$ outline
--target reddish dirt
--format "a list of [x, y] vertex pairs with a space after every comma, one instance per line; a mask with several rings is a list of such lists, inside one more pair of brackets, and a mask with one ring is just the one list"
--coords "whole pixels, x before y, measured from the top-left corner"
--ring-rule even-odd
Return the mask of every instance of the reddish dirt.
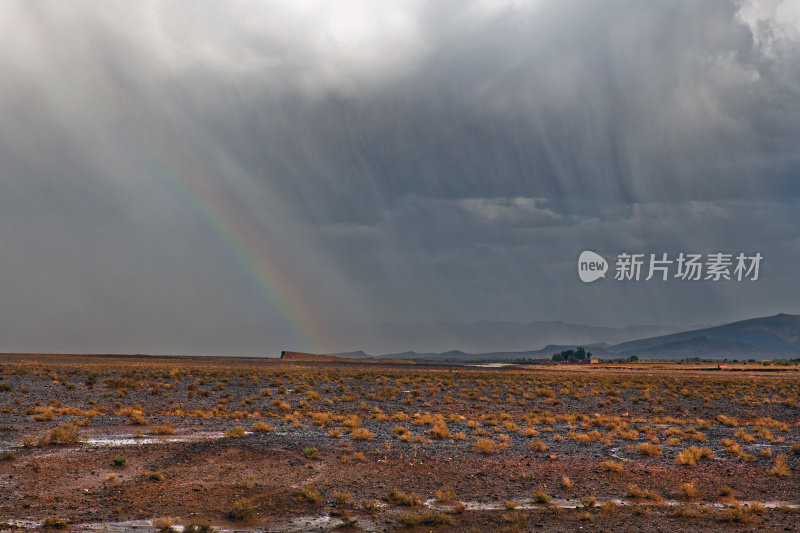
[[[28, 519], [37, 524], [57, 516], [77, 530], [87, 523], [176, 516], [180, 523], [212, 523], [216, 528], [288, 530], [332, 529], [342, 518], [302, 526], [301, 518], [347, 514], [365, 529], [384, 531], [693, 531], [726, 530], [793, 531], [800, 525], [800, 456], [791, 451], [800, 438], [800, 381], [796, 372], [763, 374], [735, 372], [702, 373], [633, 365], [626, 368], [481, 370], [449, 367], [401, 368], [388, 365], [338, 365], [234, 359], [41, 356], [0, 356], [0, 523]], [[522, 508], [452, 512], [452, 504], [443, 505], [439, 518], [451, 524], [405, 527], [405, 513], [419, 517], [432, 512], [423, 505], [407, 507], [387, 500], [393, 488], [428, 501], [442, 486], [454, 489], [456, 501], [502, 504], [516, 501]], [[38, 437], [73, 420], [79, 423], [80, 442], [68, 445], [18, 446], [27, 437]], [[152, 437], [157, 443], [96, 446], [96, 438], [146, 433], [169, 421], [177, 436]], [[692, 445], [713, 450], [713, 458], [688, 467], [675, 464], [678, 453]], [[257, 421], [269, 424], [275, 431], [216, 438], [237, 425], [249, 430]], [[254, 517], [232, 523], [229, 514], [236, 500], [250, 501]], [[733, 506], [718, 494], [727, 485], [739, 502], [786, 503], [786, 507]], [[373, 434], [371, 440], [355, 440], [343, 416], [358, 415], [360, 426]], [[661, 504], [629, 498], [633, 484], [665, 500]], [[698, 497], [691, 503], [671, 504], [682, 497], [680, 484], [693, 482]], [[321, 500], [312, 504], [297, 497], [302, 487], [311, 485], [319, 491]], [[661, 455], [643, 456], [635, 447], [657, 439]], [[530, 495], [538, 488], [558, 505], [533, 505]], [[474, 449], [478, 438], [490, 439], [498, 448], [487, 455]], [[451, 436], [435, 439], [434, 423], [440, 414]], [[771, 474], [778, 456], [786, 456], [787, 475]], [[722, 444], [727, 438], [739, 444], [745, 460]], [[381, 502], [377, 510], [364, 511], [360, 502], [371, 499]], [[529, 444], [540, 439], [548, 449], [532, 452]], [[348, 493], [353, 503], [337, 503], [337, 493]], [[134, 407], [147, 424], [132, 425]], [[608, 460], [622, 465], [622, 472], [608, 472]], [[408, 443], [398, 438], [397, 425], [409, 432]], [[626, 506], [598, 506], [608, 500], [624, 500]], [[586, 508], [568, 509], [558, 506], [582, 501]], [[112, 466], [116, 455], [127, 458], [125, 466]], [[161, 473], [162, 481], [150, 480], [150, 472]], [[572, 481], [571, 489], [562, 485], [564, 475]], [[526, 426], [539, 434], [525, 435]]]

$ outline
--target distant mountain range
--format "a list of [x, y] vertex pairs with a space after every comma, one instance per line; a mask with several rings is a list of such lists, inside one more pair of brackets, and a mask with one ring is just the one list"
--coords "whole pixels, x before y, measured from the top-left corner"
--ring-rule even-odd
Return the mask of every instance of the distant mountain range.
[[470, 353], [505, 352], [527, 351], [549, 345], [607, 343], [612, 345], [636, 339], [669, 334], [705, 326], [688, 326], [640, 325], [624, 327], [608, 327], [590, 326], [559, 321], [510, 322], [483, 321], [470, 323], [424, 322], [403, 323], [385, 322], [358, 324], [349, 323], [340, 329], [359, 341], [359, 347], [370, 353], [383, 353], [412, 351], [422, 353], [438, 353], [454, 350]]
[[[675, 328], [652, 326], [641, 326], [634, 328], [596, 328], [558, 322], [533, 323], [527, 326], [558, 336], [561, 342], [549, 344], [542, 349], [526, 350], [492, 351], [473, 353], [456, 350], [441, 352], [420, 352], [411, 351], [375, 356], [370, 355], [362, 351], [333, 354], [337, 356], [366, 359], [395, 359], [448, 361], [533, 359], [550, 358], [553, 353], [581, 345], [600, 358], [636, 356], [643, 358], [676, 359], [694, 357], [705, 358], [756, 359], [800, 357], [800, 315], [782, 314], [774, 316], [755, 318], [712, 327], [704, 327], [675, 332]], [[634, 330], [643, 333], [641, 337], [609, 343], [609, 338], [631, 334]], [[593, 333], [599, 337], [592, 339], [588, 336]], [[673, 331], [665, 334], [664, 329]]]

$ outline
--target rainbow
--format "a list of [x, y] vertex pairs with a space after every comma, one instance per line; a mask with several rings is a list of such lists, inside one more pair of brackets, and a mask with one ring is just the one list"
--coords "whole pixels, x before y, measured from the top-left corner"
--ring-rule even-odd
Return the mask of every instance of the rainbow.
[[176, 151], [168, 149], [169, 142], [159, 142], [156, 134], [144, 127], [137, 118], [125, 122], [131, 127], [127, 133], [121, 132], [129, 147], [135, 149], [140, 160], [144, 162], [148, 171], [160, 178], [205, 224], [230, 253], [246, 276], [262, 296], [267, 306], [278, 315], [282, 331], [290, 337], [290, 343], [285, 349], [316, 352], [323, 346], [327, 335], [316, 311], [283, 266], [265, 249], [262, 239], [226, 204], [222, 195], [210, 185], [211, 179], [202, 179], [204, 171]]

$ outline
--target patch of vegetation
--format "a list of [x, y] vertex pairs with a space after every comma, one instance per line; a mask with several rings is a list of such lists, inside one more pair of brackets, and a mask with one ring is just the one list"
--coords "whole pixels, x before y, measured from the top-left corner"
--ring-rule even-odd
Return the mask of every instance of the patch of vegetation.
[[453, 521], [451, 517], [446, 514], [439, 512], [427, 512], [423, 513], [406, 513], [399, 515], [397, 519], [398, 523], [405, 527], [413, 527], [423, 525], [431, 526], [452, 525]]
[[694, 482], [688, 482], [680, 485], [678, 489], [678, 496], [680, 500], [691, 502], [698, 500], [702, 496], [699, 490], [696, 486]]
[[176, 520], [169, 518], [160, 518], [155, 520], [153, 524], [156, 529], [160, 533], [174, 533], [177, 531], [175, 527]]
[[44, 520], [42, 527], [45, 529], [63, 529], [67, 528], [67, 523], [65, 520], [55, 517], [51, 517]]
[[787, 477], [791, 474], [787, 462], [787, 455], [778, 455], [775, 459], [773, 468], [770, 470], [770, 474], [780, 477]]
[[189, 524], [184, 527], [184, 533], [217, 533], [215, 528], [208, 524]]
[[339, 492], [334, 492], [334, 500], [337, 505], [342, 506], [351, 506], [354, 502], [353, 497], [351, 493], [347, 491], [343, 491]]
[[267, 423], [260, 421], [256, 421], [251, 428], [251, 431], [255, 433], [274, 432], [275, 428]]
[[314, 485], [305, 485], [299, 490], [298, 495], [299, 500], [309, 502], [307, 503], [317, 504], [321, 503], [322, 499], [320, 492]]
[[152, 426], [149, 431], [150, 434], [157, 435], [172, 435], [176, 432], [173, 425], [171, 422], [167, 422], [161, 425]]
[[246, 436], [246, 430], [241, 426], [237, 425], [226, 432], [226, 437], [233, 438], [240, 438]]
[[446, 439], [451, 437], [451, 433], [447, 425], [444, 420], [437, 420], [434, 424], [432, 429], [427, 432], [432, 438], [437, 439]]
[[374, 436], [374, 433], [364, 428], [357, 427], [353, 429], [350, 435], [351, 439], [356, 440], [373, 440]]
[[610, 472], [616, 473], [620, 473], [624, 470], [624, 466], [620, 463], [613, 461], [608, 461], [602, 462], [602, 466], [605, 471]]
[[226, 515], [230, 520], [239, 522], [251, 520], [255, 515], [255, 510], [251, 501], [247, 499], [238, 499], [233, 505]]
[[637, 450], [640, 455], [651, 456], [658, 456], [662, 454], [662, 447], [659, 445], [648, 443], [642, 443], [637, 446]]
[[315, 447], [306, 447], [303, 451], [304, 454], [306, 458], [311, 459], [315, 459], [319, 458], [319, 452], [317, 448]]
[[538, 439], [529, 443], [528, 447], [531, 451], [538, 452], [545, 452], [548, 448], [547, 446], [542, 440]]
[[532, 493], [532, 499], [533, 503], [540, 504], [549, 504], [551, 500], [551, 497], [545, 493], [542, 489], [538, 489]]
[[420, 504], [419, 497], [415, 494], [408, 494], [397, 489], [393, 489], [389, 491], [387, 496], [387, 500], [391, 503], [398, 505], [409, 506], [415, 506]]
[[361, 509], [365, 512], [369, 513], [373, 513], [377, 510], [379, 506], [379, 502], [374, 499], [363, 499], [361, 502]]
[[115, 466], [125, 466], [127, 463], [127, 458], [126, 458], [122, 456], [116, 456], [112, 458], [112, 465]]
[[659, 494], [652, 490], [648, 490], [639, 488], [637, 484], [631, 484], [627, 486], [627, 491], [626, 498], [639, 499], [650, 501], [658, 502], [662, 501], [662, 497]]
[[713, 459], [713, 451], [709, 448], [699, 448], [692, 446], [678, 453], [676, 457], [676, 462], [681, 465], [690, 466], [695, 466], [698, 460], [705, 459]]
[[487, 454], [491, 454], [496, 452], [497, 448], [497, 443], [490, 439], [482, 438], [478, 438], [474, 446], [474, 450], [481, 453]]
[[444, 503], [452, 501], [455, 496], [455, 490], [451, 487], [441, 487], [435, 491], [434, 495], [437, 500]]
[[57, 446], [74, 445], [80, 443], [81, 435], [76, 423], [72, 422], [50, 430], [42, 436], [35, 440], [28, 440], [23, 444], [28, 447], [30, 446], [41, 447], [50, 445]]

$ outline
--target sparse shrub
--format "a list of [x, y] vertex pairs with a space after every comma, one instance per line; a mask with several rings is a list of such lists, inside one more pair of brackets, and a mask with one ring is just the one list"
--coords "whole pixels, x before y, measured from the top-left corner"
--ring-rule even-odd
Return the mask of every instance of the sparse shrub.
[[434, 424], [432, 429], [427, 432], [432, 438], [437, 439], [445, 439], [450, 438], [451, 434], [449, 429], [444, 420], [437, 420]]
[[346, 513], [340, 514], [341, 523], [336, 527], [339, 529], [348, 529], [357, 527], [357, 520]]
[[436, 490], [434, 494], [436, 498], [439, 502], [448, 502], [452, 500], [455, 496], [455, 490], [451, 487], [443, 487]]
[[50, 430], [37, 440], [36, 440], [34, 445], [40, 447], [50, 445], [60, 446], [77, 444], [80, 440], [81, 436], [78, 427], [75, 423], [69, 423]]
[[542, 489], [538, 489], [532, 493], [532, 499], [533, 503], [540, 504], [549, 504], [551, 500], [550, 496], [545, 493]]
[[397, 519], [399, 523], [405, 527], [413, 527], [421, 525], [435, 526], [444, 525], [452, 525], [453, 521], [451, 517], [446, 514], [439, 512], [426, 512], [424, 513], [405, 513], [400, 515]]
[[33, 415], [33, 419], [37, 421], [51, 421], [55, 418], [52, 409], [43, 408], [37, 410], [36, 414]]
[[490, 454], [495, 452], [497, 448], [497, 443], [490, 439], [480, 438], [475, 441], [474, 450], [486, 454]]
[[775, 458], [773, 469], [770, 470], [770, 474], [780, 477], [787, 477], [791, 474], [787, 462], [787, 455], [780, 455]]
[[241, 426], [237, 425], [226, 432], [226, 437], [233, 438], [240, 438], [246, 436], [246, 430]]
[[255, 433], [274, 432], [274, 427], [266, 423], [261, 421], [257, 421], [251, 426], [251, 431]]
[[130, 415], [128, 422], [129, 425], [148, 425], [149, 421], [140, 413], [134, 413]]
[[659, 445], [647, 443], [642, 443], [637, 446], [637, 450], [640, 455], [653, 456], [657, 456], [661, 455], [662, 451], [662, 447]]
[[311, 459], [315, 459], [319, 457], [319, 452], [317, 448], [315, 447], [306, 447], [303, 451], [305, 457]]
[[542, 440], [538, 439], [529, 443], [528, 448], [532, 451], [537, 452], [541, 452], [546, 451], [548, 447], [547, 446]]
[[725, 426], [732, 427], [739, 426], [739, 422], [737, 418], [727, 416], [723, 414], [719, 414], [716, 418], [719, 423]]
[[793, 455], [800, 455], [800, 442], [796, 442], [792, 444], [791, 451]]
[[162, 473], [155, 471], [151, 472], [149, 472], [146, 476], [149, 481], [155, 482], [159, 482], [163, 481], [164, 477]]
[[610, 461], [605, 461], [602, 465], [603, 469], [608, 472], [619, 473], [624, 470], [624, 466], [617, 462], [608, 460]]
[[678, 491], [679, 499], [690, 502], [698, 500], [700, 497], [700, 491], [692, 481], [688, 483], [684, 483], [680, 485]]
[[161, 425], [150, 427], [149, 433], [155, 435], [171, 435], [175, 433], [174, 425], [170, 422], [167, 422]]
[[392, 503], [399, 505], [410, 506], [415, 506], [419, 504], [419, 497], [415, 494], [407, 494], [397, 489], [393, 489], [389, 491], [387, 496], [387, 500]]
[[716, 519], [721, 522], [725, 522], [744, 523], [749, 521], [749, 516], [745, 509], [741, 507], [733, 507], [719, 511], [715, 516]]
[[112, 458], [112, 464], [115, 466], [125, 466], [127, 463], [127, 458], [126, 458], [122, 456], [116, 456]]
[[734, 496], [734, 491], [731, 487], [726, 485], [727, 486], [722, 486], [718, 491], [718, 496], [721, 498], [733, 498]]
[[379, 503], [376, 499], [363, 499], [361, 502], [361, 507], [364, 512], [370, 513], [374, 513], [378, 509]]
[[49, 517], [43, 522], [42, 527], [46, 529], [64, 529], [68, 526], [65, 520], [55, 517]]
[[353, 498], [350, 492], [346, 491], [340, 492], [334, 492], [334, 499], [337, 505], [344, 506], [353, 504]]
[[351, 439], [356, 440], [372, 440], [374, 437], [374, 433], [364, 428], [357, 427], [352, 430], [350, 435]]
[[228, 511], [227, 516], [230, 520], [239, 522], [251, 520], [255, 515], [254, 507], [251, 501], [247, 499], [239, 499], [233, 504], [232, 508]]
[[305, 485], [299, 490], [298, 495], [298, 499], [314, 504], [319, 504], [322, 500], [321, 494], [317, 488], [313, 485]]
[[216, 533], [216, 529], [208, 524], [190, 524], [184, 527], [184, 533]]
[[581, 504], [585, 507], [590, 508], [595, 506], [597, 502], [597, 498], [593, 496], [589, 496], [581, 499]]
[[707, 518], [709, 514], [709, 510], [703, 507], [694, 505], [683, 504], [678, 507], [676, 514], [679, 518], [694, 519], [703, 519]]
[[159, 518], [154, 521], [153, 525], [159, 533], [176, 533], [175, 524], [175, 520], [170, 518]]
[[612, 516], [618, 513], [620, 508], [619, 504], [613, 501], [607, 501], [600, 505], [600, 511], [602, 515], [608, 516]]
[[573, 488], [573, 484], [569, 477], [565, 476], [563, 476], [561, 482], [561, 487], [565, 489], [569, 490]]
[[678, 453], [676, 457], [676, 462], [681, 465], [690, 466], [695, 466], [697, 461], [703, 459], [711, 459], [713, 456], [713, 451], [709, 448], [699, 448], [692, 446]]
[[627, 493], [626, 497], [636, 499], [642, 499], [650, 501], [660, 502], [662, 498], [659, 494], [651, 490], [641, 489], [635, 484], [630, 484], [627, 488]]

